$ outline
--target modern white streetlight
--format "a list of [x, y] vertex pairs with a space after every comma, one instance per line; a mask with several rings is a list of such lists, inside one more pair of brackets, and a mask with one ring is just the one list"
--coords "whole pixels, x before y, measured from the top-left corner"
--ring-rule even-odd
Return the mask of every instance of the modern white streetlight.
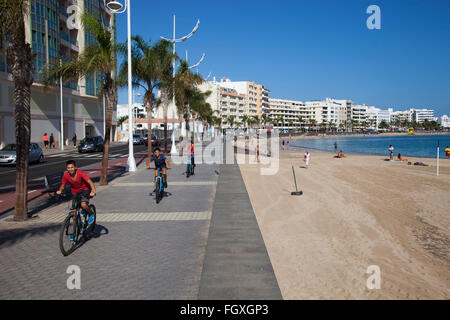
[[[199, 61], [195, 64], [191, 66], [188, 66], [189, 69], [192, 69], [198, 67], [203, 61], [205, 57], [205, 53], [203, 53], [202, 56]], [[186, 61], [188, 64], [188, 52], [186, 49]], [[197, 133], [197, 142], [200, 142], [200, 137]], [[196, 126], [196, 123], [194, 119], [193, 124], [193, 126]], [[197, 70], [198, 72], [198, 69]], [[198, 130], [198, 127], [197, 128]], [[195, 132], [195, 129], [194, 130]]]
[[[201, 21], [198, 19], [196, 24], [192, 31], [187, 35], [181, 38], [177, 39], [176, 36], [175, 31], [176, 19], [174, 14], [173, 21], [173, 38], [171, 39], [166, 38], [161, 36], [161, 38], [165, 40], [173, 43], [173, 54], [175, 55], [176, 52], [175, 47], [176, 42], [182, 42], [190, 38], [197, 30]], [[172, 141], [171, 154], [177, 154], [177, 152], [175, 144], [175, 112], [175, 88], [173, 88], [173, 97], [172, 101], [173, 105], [172, 112]], [[173, 75], [174, 85], [175, 83], [175, 59], [173, 59]]]
[[128, 127], [129, 139], [129, 155], [127, 163], [127, 170], [131, 172], [136, 171], [136, 162], [134, 157], [133, 134], [133, 126], [132, 85], [132, 76], [131, 53], [131, 9], [130, 4], [131, 0], [124, 0], [124, 5], [117, 1], [111, 1], [103, 0], [106, 7], [114, 14], [119, 14], [123, 13], [127, 10], [127, 22], [128, 62], [128, 96], [129, 108], [128, 113], [129, 117], [128, 121], [129, 123]]

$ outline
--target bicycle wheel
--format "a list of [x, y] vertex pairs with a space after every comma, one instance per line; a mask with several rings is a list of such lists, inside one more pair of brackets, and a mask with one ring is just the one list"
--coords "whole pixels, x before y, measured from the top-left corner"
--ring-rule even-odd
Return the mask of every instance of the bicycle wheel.
[[70, 255], [74, 251], [78, 241], [80, 230], [79, 226], [78, 215], [69, 215], [65, 219], [60, 231], [60, 235], [59, 239], [60, 249], [63, 255], [66, 256]]
[[[91, 204], [89, 206], [91, 210], [94, 214], [94, 222], [87, 228], [86, 233], [87, 237], [90, 238], [93, 236], [96, 224], [96, 210], [95, 206]], [[86, 222], [87, 224], [87, 221]]]
[[156, 191], [155, 193], [155, 197], [156, 203], [159, 203], [160, 199], [160, 190], [161, 178], [158, 176], [156, 180], [155, 187]]

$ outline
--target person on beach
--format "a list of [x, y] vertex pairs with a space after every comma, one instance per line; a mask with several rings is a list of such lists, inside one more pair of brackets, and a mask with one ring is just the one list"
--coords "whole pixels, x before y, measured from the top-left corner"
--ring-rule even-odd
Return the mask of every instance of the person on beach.
[[255, 151], [255, 159], [258, 163], [260, 162], [259, 157], [259, 142], [256, 146]]
[[55, 143], [53, 133], [51, 133], [49, 140], [50, 149], [53, 148], [55, 148]]
[[337, 158], [345, 158], [346, 157], [342, 151], [343, 150], [340, 150], [337, 155]]
[[408, 161], [408, 159], [402, 157], [400, 153], [399, 152], [397, 157], [399, 161]]
[[304, 156], [305, 166], [307, 170], [309, 166], [310, 157], [310, 154], [307, 150]]
[[449, 159], [450, 159], [450, 150], [449, 146], [446, 146], [446, 149], [444, 150], [446, 154], [446, 158]]
[[337, 142], [334, 142], [334, 147], [335, 151], [336, 151], [338, 147]]
[[49, 138], [47, 134], [48, 133], [44, 133], [43, 140], [45, 148], [47, 149], [49, 144]]
[[393, 156], [394, 148], [391, 144], [388, 149], [389, 151], [390, 156], [390, 160], [393, 160]]
[[72, 140], [74, 147], [75, 149], [76, 147], [77, 136], [75, 132], [72, 138]]

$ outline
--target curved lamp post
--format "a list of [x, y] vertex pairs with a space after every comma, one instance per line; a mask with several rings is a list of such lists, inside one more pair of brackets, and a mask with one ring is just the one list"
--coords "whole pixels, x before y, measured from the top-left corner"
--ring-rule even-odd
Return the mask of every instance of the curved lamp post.
[[[190, 33], [182, 37], [177, 39], [175, 33], [175, 16], [174, 14], [173, 21], [173, 38], [171, 39], [166, 38], [161, 36], [161, 39], [168, 41], [173, 43], [173, 53], [175, 56], [175, 44], [178, 42], [182, 42], [190, 38], [197, 30], [201, 21], [198, 19], [196, 24], [193, 29]], [[175, 112], [175, 88], [173, 88], [173, 97], [172, 101], [173, 105], [172, 114], [172, 141], [171, 154], [177, 154], [177, 152], [175, 144]], [[175, 84], [175, 59], [173, 59], [173, 78]]]
[[124, 0], [124, 5], [118, 1], [111, 1], [103, 0], [106, 8], [107, 8], [114, 14], [119, 14], [127, 12], [127, 24], [128, 60], [128, 100], [129, 108], [128, 106], [129, 124], [128, 128], [129, 134], [129, 155], [127, 163], [127, 170], [132, 172], [136, 171], [136, 164], [134, 156], [133, 135], [133, 126], [132, 93], [132, 76], [131, 53], [131, 19], [130, 4], [131, 0]]

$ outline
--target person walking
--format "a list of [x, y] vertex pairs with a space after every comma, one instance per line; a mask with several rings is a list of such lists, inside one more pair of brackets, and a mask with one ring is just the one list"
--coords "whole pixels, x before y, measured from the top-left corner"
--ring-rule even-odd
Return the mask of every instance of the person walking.
[[334, 142], [334, 146], [335, 152], [338, 148], [337, 142]]
[[55, 143], [53, 133], [51, 133], [49, 140], [50, 149], [53, 148], [55, 148]]
[[260, 161], [259, 156], [259, 151], [260, 153], [259, 148], [259, 143], [257, 143], [255, 150], [256, 160], [259, 164]]
[[75, 148], [76, 148], [77, 136], [75, 132], [72, 138], [72, 140], [74, 147]]
[[48, 133], [44, 133], [43, 140], [45, 148], [47, 149], [49, 144], [49, 138], [47, 134]]
[[304, 156], [304, 158], [306, 169], [308, 169], [310, 160], [310, 154], [307, 150]]

